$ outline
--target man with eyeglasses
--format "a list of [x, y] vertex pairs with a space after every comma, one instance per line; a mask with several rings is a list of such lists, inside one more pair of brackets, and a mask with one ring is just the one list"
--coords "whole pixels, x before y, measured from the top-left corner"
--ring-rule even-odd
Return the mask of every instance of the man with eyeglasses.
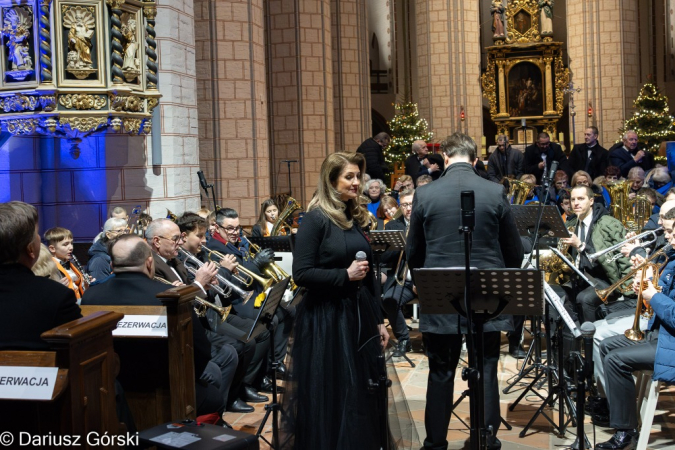
[[527, 174], [533, 174], [536, 178], [536, 184], [541, 184], [543, 175], [549, 171], [553, 161], [558, 161], [559, 165], [558, 169], [563, 170], [570, 176], [570, 172], [567, 158], [558, 144], [550, 142], [550, 135], [544, 132], [539, 134], [537, 142], [531, 145], [526, 148], [523, 160], [523, 172]]
[[[410, 272], [407, 268], [405, 254], [401, 255], [400, 252], [391, 251], [383, 253], [380, 261], [388, 266], [387, 277], [384, 287], [383, 303], [385, 312], [398, 343], [394, 356], [402, 356], [412, 349], [409, 333], [401, 308], [415, 297], [413, 284]], [[399, 230], [406, 234], [410, 219], [414, 194], [414, 190], [403, 190], [400, 195], [400, 207], [403, 214], [396, 219], [392, 220], [385, 225], [385, 230], [392, 231]], [[400, 273], [395, 273], [398, 267]], [[403, 285], [398, 283], [403, 281]]]

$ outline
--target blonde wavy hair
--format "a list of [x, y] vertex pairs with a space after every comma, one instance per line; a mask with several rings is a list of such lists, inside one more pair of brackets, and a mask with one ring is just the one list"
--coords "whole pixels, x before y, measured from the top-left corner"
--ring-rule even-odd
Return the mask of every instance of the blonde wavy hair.
[[[360, 153], [354, 153], [340, 152], [329, 155], [322, 164], [317, 190], [307, 209], [309, 211], [317, 208], [321, 209], [332, 222], [343, 230], [353, 228], [354, 221], [362, 228], [368, 224], [368, 209], [359, 205], [359, 200], [363, 194], [363, 176], [365, 172], [365, 159]], [[359, 178], [360, 182], [356, 199], [351, 199], [346, 203], [342, 201], [336, 187], [338, 179], [348, 164], [358, 165], [360, 171]], [[352, 220], [348, 219], [346, 212], [347, 208], [351, 214]]]
[[31, 269], [36, 276], [47, 277], [56, 281], [60, 280], [61, 275], [54, 261], [50, 252], [45, 244], [41, 244], [40, 248], [40, 252], [37, 260]]

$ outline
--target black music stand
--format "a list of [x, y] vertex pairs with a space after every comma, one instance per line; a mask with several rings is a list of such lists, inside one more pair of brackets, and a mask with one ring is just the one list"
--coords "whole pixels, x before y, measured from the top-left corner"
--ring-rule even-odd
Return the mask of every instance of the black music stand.
[[[273, 320], [285, 292], [290, 282], [290, 278], [286, 278], [272, 286], [262, 305], [251, 329], [245, 339], [246, 343], [256, 338], [263, 331], [268, 330], [270, 335], [270, 348], [274, 349], [274, 339]], [[276, 375], [279, 362], [275, 361], [272, 364], [272, 402], [265, 406], [266, 413], [260, 425], [256, 434], [259, 438], [263, 440], [274, 449], [278, 449], [279, 440], [278, 413], [280, 406], [278, 402], [277, 375]], [[271, 412], [273, 416], [273, 421], [272, 425], [273, 433], [272, 444], [261, 434]]]
[[293, 242], [290, 235], [285, 236], [279, 236], [257, 237], [246, 237], [250, 242], [256, 244], [262, 249], [271, 249], [275, 252], [293, 252]]
[[[543, 272], [527, 269], [471, 269], [470, 274], [470, 286], [466, 282], [467, 274], [465, 268], [432, 268], [428, 269], [414, 269], [414, 275], [422, 314], [458, 314], [467, 319], [467, 323], [476, 325], [471, 329], [467, 329], [468, 338], [469, 366], [462, 371], [462, 378], [469, 381], [469, 392], [471, 407], [471, 449], [484, 449], [488, 435], [492, 434], [492, 430], [486, 430], [484, 422], [484, 394], [483, 383], [480, 377], [484, 373], [483, 326], [487, 321], [501, 314], [519, 314], [542, 315], [544, 301]], [[471, 292], [469, 310], [461, 303], [465, 296], [465, 291]]]
[[[540, 258], [538, 240], [544, 235], [558, 238], [570, 236], [556, 206], [544, 205], [539, 207], [512, 205], [511, 209], [515, 218], [517, 227], [521, 236], [533, 236], [534, 240], [532, 251], [525, 265], [527, 267], [530, 263], [532, 256], [536, 251], [537, 269]], [[540, 378], [538, 373], [549, 369], [542, 361], [541, 338], [541, 317], [532, 317], [533, 343], [528, 350], [525, 360], [516, 378], [502, 391], [505, 395], [524, 378], [534, 371], [536, 380]], [[550, 333], [545, 333], [547, 348], [551, 348]], [[531, 384], [523, 393], [523, 397], [535, 385]], [[545, 319], [549, 317], [547, 304], [545, 308]], [[548, 322], [545, 320], [545, 329], [548, 330]], [[518, 399], [512, 406], [518, 405]], [[535, 392], [543, 400], [543, 396]], [[541, 222], [538, 221], [541, 215]], [[532, 364], [528, 367], [528, 362]]]
[[[399, 230], [374, 230], [369, 233], [370, 242], [374, 257], [375, 276], [378, 281], [381, 275], [380, 264], [380, 259], [382, 254], [387, 251], [404, 251], [406, 243], [403, 231]], [[405, 353], [402, 356], [413, 368], [417, 366]], [[401, 299], [403, 292], [402, 285], [397, 305], [399, 310], [402, 308]], [[383, 293], [376, 293], [376, 298], [382, 298]], [[396, 327], [396, 322], [392, 325], [392, 329]], [[376, 283], [379, 289], [381, 283]], [[390, 357], [394, 356], [392, 351]], [[399, 318], [397, 313], [396, 319]]]

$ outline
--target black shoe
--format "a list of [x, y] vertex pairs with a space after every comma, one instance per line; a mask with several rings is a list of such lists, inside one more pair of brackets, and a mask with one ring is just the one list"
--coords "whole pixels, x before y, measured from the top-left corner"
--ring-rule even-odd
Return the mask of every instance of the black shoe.
[[514, 345], [509, 344], [509, 355], [516, 359], [525, 359], [527, 355], [527, 353], [520, 344]]
[[241, 399], [246, 402], [255, 403], [263, 403], [269, 401], [269, 399], [267, 396], [259, 394], [254, 388], [250, 386], [246, 386], [241, 396]]
[[397, 345], [396, 351], [395, 349], [392, 356], [396, 357], [402, 357], [408, 352], [412, 351], [412, 345], [409, 339], [400, 339]]
[[[274, 393], [273, 392], [273, 380], [269, 377], [265, 376], [267, 377], [264, 377], [263, 382], [261, 383], [259, 391], [262, 392], [270, 394]], [[280, 386], [277, 386], [277, 393], [280, 394], [284, 392], [284, 388]]]
[[502, 444], [500, 440], [498, 438], [494, 437], [489, 437], [487, 441], [487, 450], [499, 450], [502, 448]]
[[276, 373], [279, 378], [284, 378], [287, 372], [287, 369], [284, 363], [283, 362], [279, 362], [276, 371]]
[[638, 434], [637, 430], [617, 430], [610, 440], [596, 445], [595, 450], [633, 450], [636, 446], [638, 438]]
[[231, 412], [240, 413], [252, 413], [255, 409], [240, 399], [236, 399], [234, 402], [230, 403], [227, 407], [227, 411]]

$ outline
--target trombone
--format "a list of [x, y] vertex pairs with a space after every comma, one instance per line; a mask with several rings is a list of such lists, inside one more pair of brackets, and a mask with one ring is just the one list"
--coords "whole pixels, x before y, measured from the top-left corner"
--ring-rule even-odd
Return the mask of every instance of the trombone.
[[[654, 261], [659, 257], [664, 256], [666, 257], [666, 262], [657, 265], [660, 269], [667, 261], [667, 253], [673, 248], [669, 243], [662, 248], [654, 253], [645, 261], [622, 278], [610, 286], [605, 289], [600, 290], [596, 289], [596, 293], [601, 300], [606, 304], [608, 298], [611, 293], [637, 274], [641, 270], [649, 265], [655, 265]], [[637, 307], [641, 307], [639, 303]]]
[[[233, 273], [232, 275], [245, 286], [250, 287], [255, 280], [261, 285], [263, 292], [273, 285], [275, 281], [273, 278], [265, 278], [260, 276], [239, 264], [237, 267], [238, 274]], [[202, 247], [206, 252], [208, 256], [208, 259], [214, 262], [220, 266], [220, 261], [226, 256], [221, 253], [204, 247]], [[244, 304], [250, 298], [254, 291], [248, 291], [248, 296], [244, 298]], [[235, 291], [239, 293], [239, 288], [237, 287]], [[218, 261], [213, 260], [214, 256]]]
[[[232, 291], [236, 292], [242, 299], [245, 305], [255, 292], [251, 291], [245, 291], [221, 275], [216, 273], [216, 277], [219, 282], [224, 284], [227, 288], [227, 293], [220, 286], [212, 285], [210, 287], [223, 296], [228, 297]], [[184, 255], [187, 259], [200, 268], [205, 264], [191, 253], [179, 246], [178, 251]], [[185, 264], [185, 266], [187, 270], [194, 275], [196, 272], [195, 268]], [[208, 252], [211, 252], [205, 247], [201, 247]], [[217, 262], [219, 268], [221, 267]]]
[[[199, 305], [194, 307], [195, 313], [198, 317], [204, 317], [206, 313], [206, 309], [209, 308], [214, 310], [220, 315], [221, 319], [221, 323], [225, 322], [225, 321], [231, 310], [231, 306], [225, 307], [220, 306], [203, 299], [199, 297], [195, 297], [194, 302]], [[174, 285], [169, 281], [159, 276], [155, 276], [154, 279], [168, 285]]]
[[[263, 271], [268, 277], [273, 279], [276, 283], [286, 278], [290, 278], [289, 288], [294, 292], [298, 286], [294, 282], [291, 276], [277, 264], [274, 262], [270, 262]], [[260, 246], [250, 241], [246, 235], [241, 237], [248, 242], [249, 246], [249, 252], [253, 251], [252, 255], [257, 253], [261, 251]]]
[[[630, 242], [644, 238], [648, 236], [652, 235], [652, 239], [648, 241], [639, 243], [639, 246], [643, 247], [653, 244], [658, 238], [657, 233], [663, 230], [663, 226], [653, 230], [649, 230], [633, 237], [625, 240], [612, 246], [589, 255], [587, 255], [588, 260], [593, 263], [601, 257], [609, 253], [614, 252]], [[623, 256], [620, 252], [617, 254], [612, 256], [608, 256], [606, 262], [612, 262]]]

